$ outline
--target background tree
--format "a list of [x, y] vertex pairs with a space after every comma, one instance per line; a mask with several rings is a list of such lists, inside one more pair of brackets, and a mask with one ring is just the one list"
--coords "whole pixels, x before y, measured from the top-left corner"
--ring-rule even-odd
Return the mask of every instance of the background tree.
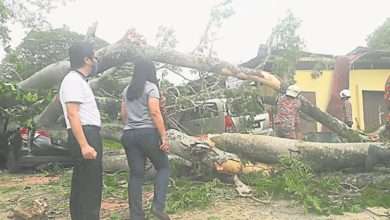
[[376, 49], [390, 49], [390, 18], [387, 18], [385, 22], [380, 26], [372, 33], [368, 36], [367, 40], [367, 44], [369, 48]]
[[288, 11], [286, 17], [281, 20], [273, 29], [270, 39], [271, 49], [273, 57], [270, 61], [272, 64], [272, 72], [279, 75], [285, 83], [289, 84], [293, 82], [293, 78], [295, 74], [296, 64], [299, 58], [304, 47], [304, 42], [302, 38], [298, 35], [297, 31], [300, 26], [301, 22], [297, 17], [295, 17], [291, 11]]
[[[14, 49], [10, 49], [0, 66], [0, 71], [3, 78], [7, 79], [7, 81], [20, 81], [27, 78], [34, 73], [46, 66], [64, 59], [68, 58], [68, 49], [73, 42], [83, 40], [85, 36], [71, 31], [66, 27], [44, 31], [39, 31], [33, 30], [29, 32], [18, 46]], [[100, 48], [109, 44], [105, 41], [99, 38], [95, 40], [95, 47]]]
[[0, 0], [0, 39], [3, 47], [7, 50], [10, 48], [9, 42], [11, 41], [10, 34], [11, 25], [20, 24], [23, 28], [31, 30], [34, 29], [39, 29], [45, 27], [50, 27], [50, 24], [46, 21], [46, 17], [48, 13], [60, 5], [65, 5], [67, 2], [75, 0]]

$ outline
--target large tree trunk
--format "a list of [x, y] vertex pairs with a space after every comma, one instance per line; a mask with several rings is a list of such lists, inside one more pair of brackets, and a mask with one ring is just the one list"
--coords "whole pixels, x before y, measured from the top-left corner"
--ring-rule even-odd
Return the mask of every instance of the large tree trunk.
[[[278, 163], [280, 156], [297, 156], [310, 165], [311, 165], [314, 170], [321, 171], [338, 170], [346, 168], [364, 168], [370, 146], [375, 144], [365, 143], [325, 143], [305, 142], [296, 140], [273, 137], [269, 136], [242, 134], [224, 134], [211, 137], [211, 140], [216, 143], [217, 147], [232, 153], [239, 155], [243, 158], [264, 163]], [[374, 145], [380, 145], [378, 142]]]
[[[271, 167], [264, 164], [257, 164], [243, 163], [239, 157], [232, 153], [226, 152], [215, 147], [214, 147], [212, 143], [207, 141], [203, 141], [191, 136], [189, 136], [176, 130], [170, 129], [172, 130], [168, 130], [168, 134], [170, 146], [170, 153], [192, 163], [193, 168], [198, 168], [201, 173], [217, 173], [234, 174], [252, 172], [270, 172]], [[109, 139], [120, 140], [122, 133], [122, 126], [115, 124], [107, 124], [109, 125], [104, 125], [101, 131], [102, 136]]]
[[[260, 82], [275, 89], [279, 89], [280, 83], [278, 79], [270, 73], [259, 70], [254, 70], [242, 67], [238, 67], [227, 62], [213, 59], [186, 54], [171, 50], [167, 51], [161, 50], [151, 46], [140, 43], [137, 39], [127, 38], [125, 37], [116, 43], [103, 48], [97, 51], [96, 55], [99, 60], [99, 68], [98, 72], [102, 72], [112, 67], [120, 65], [126, 62], [131, 62], [140, 57], [146, 57], [155, 61], [168, 64], [196, 69], [201, 71], [210, 72], [236, 77], [245, 80], [252, 80]], [[65, 61], [61, 61], [50, 65], [17, 84], [19, 87], [26, 90], [31, 89], [48, 89], [55, 85], [57, 85], [69, 70], [69, 62]]]
[[[379, 163], [385, 163], [390, 156], [390, 146], [382, 143], [325, 143], [305, 142], [296, 140], [280, 138], [268, 136], [230, 133], [210, 136], [211, 140], [201, 140], [197, 138], [189, 136], [176, 130], [169, 130], [168, 133], [170, 146], [170, 154], [178, 156], [184, 160], [183, 166], [190, 164], [202, 174], [213, 173], [235, 174], [253, 172], [258, 172], [269, 173], [272, 169], [272, 164], [278, 163], [281, 156], [293, 156], [301, 159], [305, 162], [312, 166], [315, 171], [333, 171], [347, 168], [358, 169], [363, 169], [366, 165], [368, 155], [370, 159], [370, 168]], [[105, 157], [109, 165], [105, 165], [107, 170], [114, 171], [126, 169], [127, 165], [126, 158], [122, 152], [120, 155], [116, 154], [109, 157]], [[103, 126], [101, 133], [104, 138], [120, 141], [122, 133], [122, 126], [118, 124], [108, 124]], [[55, 133], [51, 132], [51, 136], [66, 137], [66, 131]], [[248, 161], [259, 162], [254, 165], [243, 161]]]
[[302, 103], [301, 107], [301, 111], [336, 133], [340, 136], [344, 138], [349, 142], [360, 142], [369, 141], [368, 136], [365, 134], [357, 130], [352, 129], [346, 125], [346, 124], [335, 117], [326, 112], [321, 111], [318, 107], [314, 106], [311, 102], [304, 97], [303, 96], [299, 96], [300, 99]]
[[[386, 159], [390, 154], [389, 146], [381, 143], [326, 143], [306, 142], [269, 136], [242, 134], [224, 134], [211, 136], [212, 142], [195, 138], [174, 130], [169, 130], [168, 135], [171, 146], [170, 153], [184, 159], [183, 166], [190, 164], [201, 174], [219, 173], [234, 174], [253, 172], [258, 172], [269, 173], [272, 169], [273, 164], [277, 164], [282, 156], [290, 157], [294, 157], [302, 160], [313, 168], [315, 172], [330, 171], [335, 171], [345, 169], [362, 170], [366, 168], [367, 156], [371, 159], [370, 163], [371, 168], [378, 163], [386, 163]], [[121, 128], [117, 125], [111, 125], [102, 129], [102, 135], [107, 138], [118, 139], [121, 135]], [[122, 159], [115, 158], [112, 167], [121, 167], [126, 166], [125, 162], [125, 158], [122, 154]], [[259, 163], [255, 165], [248, 163], [242, 163], [248, 160]], [[119, 166], [114, 164], [123, 164]]]
[[[124, 171], [129, 171], [128, 161], [124, 150], [117, 150], [113, 151], [105, 151], [103, 157], [103, 171], [110, 173]], [[181, 170], [190, 171], [192, 166], [191, 162], [172, 154], [168, 154], [168, 158], [171, 164], [174, 164], [171, 169], [176, 169], [172, 172], [182, 175], [185, 175], [185, 173], [179, 171]], [[151, 179], [156, 175], [156, 171], [150, 160], [146, 160], [145, 167], [145, 179]]]
[[28, 78], [18, 83], [18, 87], [24, 90], [50, 89], [58, 85], [58, 81], [62, 79], [68, 72], [70, 67], [70, 65], [69, 61], [64, 60], [50, 65], [35, 73]]

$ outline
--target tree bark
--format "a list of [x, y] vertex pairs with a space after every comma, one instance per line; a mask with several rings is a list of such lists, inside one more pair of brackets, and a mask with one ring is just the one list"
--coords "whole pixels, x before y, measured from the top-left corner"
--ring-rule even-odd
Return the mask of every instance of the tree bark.
[[[103, 168], [104, 172], [110, 173], [124, 171], [129, 171], [128, 161], [124, 150], [117, 150], [113, 151], [105, 151], [103, 155]], [[168, 154], [168, 158], [171, 164], [175, 164], [173, 169], [175, 169], [174, 173], [178, 172], [178, 170], [187, 170], [187, 171], [191, 170], [192, 165], [189, 161], [172, 154]], [[145, 179], [151, 179], [156, 175], [156, 171], [150, 160], [146, 160], [145, 167]], [[184, 175], [183, 172], [179, 174]]]
[[[240, 134], [223, 134], [211, 137], [211, 140], [216, 143], [217, 147], [236, 154], [243, 158], [264, 163], [278, 163], [281, 156], [295, 156], [307, 163], [316, 171], [327, 171], [338, 170], [348, 168], [352, 168], [361, 169], [365, 167], [369, 147], [374, 143], [327, 143], [305, 142], [297, 140], [287, 139], [275, 137], [258, 135]], [[375, 145], [380, 145], [380, 143], [375, 143]]]
[[311, 102], [304, 97], [303, 96], [299, 96], [302, 104], [300, 108], [302, 112], [324, 125], [331, 130], [336, 133], [350, 142], [366, 142], [370, 140], [367, 135], [363, 133], [353, 129], [349, 127], [343, 122], [326, 112], [321, 111], [318, 107], [314, 106]]
[[[225, 75], [232, 76], [245, 80], [252, 80], [261, 82], [273, 88], [278, 89], [280, 82], [275, 76], [267, 72], [259, 70], [254, 70], [242, 67], [238, 67], [227, 62], [208, 58], [184, 54], [173, 50], [167, 51], [163, 50], [147, 45], [138, 38], [132, 38], [132, 35], [126, 34], [124, 38], [113, 44], [103, 48], [97, 51], [96, 55], [99, 60], [99, 68], [98, 72], [102, 72], [114, 66], [117, 66], [126, 62], [130, 62], [140, 57], [146, 57], [158, 62], [164, 63], [196, 69], [207, 72], [212, 72]], [[65, 61], [63, 61], [50, 65], [42, 70], [34, 74], [30, 77], [17, 84], [23, 89], [49, 89], [54, 85], [58, 84], [67, 72], [69, 68], [69, 62]], [[63, 68], [53, 68], [56, 66], [60, 66]]]
[[35, 73], [28, 78], [22, 81], [17, 84], [20, 89], [26, 90], [49, 89], [54, 87], [58, 85], [58, 81], [62, 79], [68, 72], [70, 67], [70, 65], [69, 61], [64, 60], [50, 65]]

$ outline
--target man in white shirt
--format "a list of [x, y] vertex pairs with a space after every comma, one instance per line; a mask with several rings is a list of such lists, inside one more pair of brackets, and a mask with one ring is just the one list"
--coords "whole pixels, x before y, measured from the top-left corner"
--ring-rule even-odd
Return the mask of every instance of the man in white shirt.
[[101, 205], [102, 183], [102, 142], [100, 134], [101, 121], [94, 95], [86, 79], [88, 75], [96, 73], [97, 69], [97, 61], [92, 44], [84, 42], [73, 43], [69, 50], [71, 70], [62, 81], [59, 92], [60, 100], [64, 114], [68, 133], [68, 142], [74, 161], [70, 200], [70, 211], [72, 220], [98, 220]]

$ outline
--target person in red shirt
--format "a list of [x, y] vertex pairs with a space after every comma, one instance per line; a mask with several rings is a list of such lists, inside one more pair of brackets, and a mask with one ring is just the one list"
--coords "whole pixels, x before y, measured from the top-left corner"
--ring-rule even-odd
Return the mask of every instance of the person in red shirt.
[[224, 118], [225, 132], [235, 132], [235, 127], [234, 122], [231, 115], [227, 109]]
[[384, 97], [385, 108], [387, 109], [387, 113], [385, 121], [385, 132], [386, 138], [390, 138], [390, 103], [390, 74], [387, 79], [385, 84]]
[[283, 138], [297, 139], [301, 139], [302, 136], [299, 130], [300, 122], [299, 109], [301, 105], [301, 101], [297, 98], [300, 92], [299, 86], [292, 85], [287, 88], [286, 93], [279, 98], [277, 102], [277, 111], [276, 115], [274, 119], [274, 127], [276, 136]]
[[378, 141], [380, 138], [381, 135], [383, 138], [390, 139], [390, 75], [389, 75], [385, 83], [384, 92], [384, 100], [385, 108], [387, 112], [385, 119], [385, 125], [383, 130], [383, 127], [382, 127], [376, 131], [370, 134], [369, 135], [369, 139], [372, 141]]

